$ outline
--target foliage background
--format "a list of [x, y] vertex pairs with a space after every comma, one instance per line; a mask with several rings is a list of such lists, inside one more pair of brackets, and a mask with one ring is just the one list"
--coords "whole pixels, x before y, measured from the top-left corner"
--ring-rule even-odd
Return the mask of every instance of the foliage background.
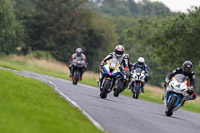
[[149, 68], [151, 76], [149, 83], [154, 85], [161, 86], [167, 74], [177, 67], [181, 67], [183, 62], [186, 60], [191, 60], [194, 65], [194, 70], [197, 76], [196, 87], [196, 91], [200, 94], [199, 86], [200, 64], [199, 58], [200, 52], [200, 47], [199, 43], [200, 35], [200, 26], [199, 22], [200, 18], [200, 8], [192, 9], [186, 14], [171, 12], [164, 4], [157, 2], [151, 2], [147, 0], [137, 3], [133, 0], [61, 0], [0, 0], [0, 54], [2, 55], [17, 54], [26, 55], [32, 52], [35, 53], [43, 54], [54, 57], [56, 60], [68, 63], [76, 48], [81, 47], [86, 55], [89, 65], [88, 69], [97, 72], [100, 61], [108, 54], [114, 50], [115, 45], [119, 44], [123, 44], [125, 48], [125, 52], [129, 54], [132, 62], [135, 62], [140, 55], [144, 57]]

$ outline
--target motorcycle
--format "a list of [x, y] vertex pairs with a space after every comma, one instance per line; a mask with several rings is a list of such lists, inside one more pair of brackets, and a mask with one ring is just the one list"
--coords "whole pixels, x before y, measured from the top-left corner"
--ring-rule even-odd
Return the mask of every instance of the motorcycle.
[[72, 82], [74, 85], [78, 85], [76, 84], [81, 80], [83, 72], [84, 67], [85, 65], [85, 61], [83, 61], [81, 57], [77, 57], [74, 61], [73, 59], [73, 69], [72, 78]]
[[126, 73], [126, 77], [127, 77], [125, 81], [124, 79], [118, 80], [117, 88], [114, 89], [114, 91], [113, 95], [116, 97], [118, 97], [121, 92], [122, 92], [127, 88], [130, 81], [130, 78], [129, 78], [131, 75], [130, 71], [128, 70], [124, 73]]
[[133, 93], [133, 98], [138, 99], [140, 93], [143, 86], [144, 86], [145, 78], [145, 71], [140, 68], [137, 68], [131, 72], [132, 76], [132, 80], [130, 84], [130, 88], [132, 93]]
[[165, 113], [167, 117], [168, 116], [172, 116], [173, 112], [179, 109], [183, 104], [186, 100], [190, 99], [190, 95], [189, 97], [187, 92], [188, 90], [188, 89], [186, 77], [182, 74], [176, 74], [169, 83], [166, 87], [166, 89], [163, 102], [166, 109]]
[[119, 80], [121, 79], [120, 72], [121, 74], [120, 69], [120, 65], [118, 61], [116, 60], [118, 59], [110, 59], [112, 60], [108, 60], [105, 65], [102, 66], [102, 68], [100, 68], [100, 72], [101, 72], [103, 76], [102, 83], [99, 83], [99, 87], [101, 92], [100, 93], [100, 97], [104, 99], [108, 96], [106, 95], [112, 91], [112, 90], [116, 85], [118, 81]]

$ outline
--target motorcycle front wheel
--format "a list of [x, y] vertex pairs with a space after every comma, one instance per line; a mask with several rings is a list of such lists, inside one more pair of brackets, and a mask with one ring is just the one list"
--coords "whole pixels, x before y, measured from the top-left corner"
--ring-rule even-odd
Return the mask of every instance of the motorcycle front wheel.
[[78, 81], [79, 81], [80, 75], [79, 71], [75, 71], [74, 73], [74, 77], [73, 84], [76, 85], [77, 85]]
[[108, 90], [110, 86], [110, 80], [106, 79], [106, 81], [104, 83], [103, 88], [100, 94], [100, 96], [103, 100], [104, 99], [107, 97]]
[[173, 112], [173, 110], [175, 107], [176, 101], [176, 97], [174, 96], [172, 96], [169, 103], [167, 107], [168, 107], [167, 111], [164, 113], [168, 116], [172, 116]]
[[133, 98], [138, 99], [140, 91], [140, 84], [137, 84], [135, 90], [134, 92], [133, 90]]

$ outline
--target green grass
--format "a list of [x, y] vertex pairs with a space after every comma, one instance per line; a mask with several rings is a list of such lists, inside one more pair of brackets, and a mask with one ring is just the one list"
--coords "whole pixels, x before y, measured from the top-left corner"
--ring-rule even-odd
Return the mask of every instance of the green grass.
[[[140, 93], [139, 98], [140, 99], [141, 99], [152, 102], [160, 104], [162, 104], [161, 96], [159, 99], [159, 97], [155, 97], [151, 96], [151, 92], [149, 91], [145, 91], [145, 93]], [[130, 90], [126, 89], [123, 93], [122, 91], [122, 95], [123, 95], [127, 96], [132, 97], [132, 94]]]
[[[68, 77], [69, 76], [63, 73], [60, 73], [52, 71], [48, 71], [37, 66], [31, 66], [26, 62], [18, 62], [14, 61], [9, 58], [7, 58], [3, 57], [5, 58], [0, 58], [0, 67], [2, 63], [3, 64], [7, 65], [11, 67], [18, 68], [18, 69], [31, 71], [43, 74], [56, 77], [61, 78], [68, 80], [72, 80]], [[163, 104], [161, 98], [163, 96], [158, 97], [154, 96], [153, 97], [150, 91], [145, 91], [145, 93], [141, 93], [139, 97], [139, 99], [140, 99], [156, 103], [161, 104]], [[200, 104], [194, 104], [186, 102], [182, 108], [182, 109], [187, 110], [194, 112], [200, 113]], [[83, 79], [80, 83], [86, 84], [89, 85], [96, 87], [98, 87], [95, 79], [91, 79], [83, 78]], [[121, 94], [127, 96], [132, 97], [132, 94], [129, 89], [128, 91], [127, 89]]]
[[4, 70], [0, 70], [0, 128], [0, 133], [87, 133], [85, 132], [92, 133], [100, 133], [101, 131], [96, 128], [78, 109], [70, 105], [67, 101], [62, 98], [50, 87], [45, 84], [38, 81], [32, 79], [19, 76]]

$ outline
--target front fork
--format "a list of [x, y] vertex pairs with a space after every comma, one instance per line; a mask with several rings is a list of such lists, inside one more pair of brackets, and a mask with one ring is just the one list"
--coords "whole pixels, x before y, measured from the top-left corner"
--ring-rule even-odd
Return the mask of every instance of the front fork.
[[134, 92], [135, 92], [136, 86], [138, 83], [140, 86], [140, 88], [143, 87], [143, 83], [142, 82], [132, 81], [131, 82], [130, 88], [131, 87], [130, 89]]

